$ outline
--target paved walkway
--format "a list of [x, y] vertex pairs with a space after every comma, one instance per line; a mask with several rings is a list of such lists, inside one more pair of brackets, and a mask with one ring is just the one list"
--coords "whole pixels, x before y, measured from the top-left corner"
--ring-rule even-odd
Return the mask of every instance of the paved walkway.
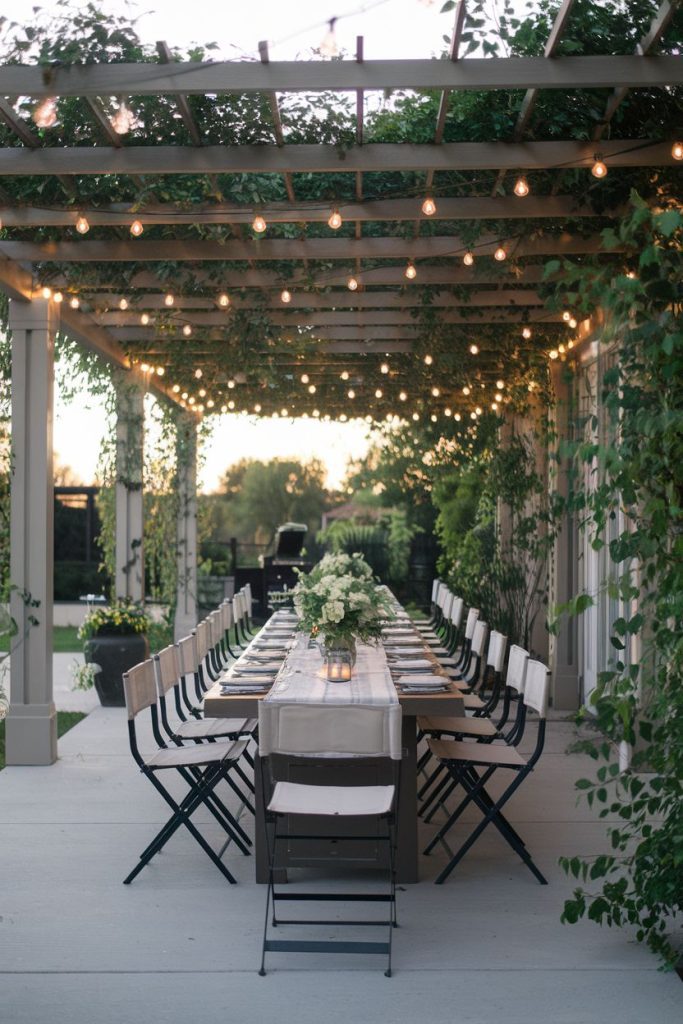
[[[50, 768], [9, 768], [0, 774], [1, 865], [3, 882], [0, 898], [0, 1020], [5, 1024], [118, 1024], [139, 1020], [149, 1024], [232, 1024], [237, 1021], [312, 1024], [663, 1024], [682, 1019], [683, 986], [676, 976], [658, 973], [655, 960], [623, 931], [603, 930], [587, 922], [569, 928], [558, 923], [562, 902], [571, 888], [556, 864], [560, 853], [595, 853], [605, 848], [604, 828], [574, 796], [573, 781], [584, 770], [580, 758], [563, 753], [572, 735], [568, 724], [553, 722], [545, 755], [531, 781], [512, 802], [510, 814], [551, 883], [541, 888], [494, 832], [481, 840], [444, 887], [430, 882], [442, 862], [441, 855], [423, 859], [423, 881], [400, 892], [400, 926], [395, 939], [395, 976], [388, 980], [368, 958], [276, 957], [265, 980], [256, 976], [265, 892], [253, 883], [253, 862], [231, 849], [225, 858], [240, 884], [229, 887], [192, 839], [179, 834], [129, 888], [120, 883], [165, 815], [160, 798], [135, 769], [127, 749], [125, 712], [98, 707], [60, 741], [60, 761]], [[218, 845], [218, 831], [204, 819], [204, 833]]]

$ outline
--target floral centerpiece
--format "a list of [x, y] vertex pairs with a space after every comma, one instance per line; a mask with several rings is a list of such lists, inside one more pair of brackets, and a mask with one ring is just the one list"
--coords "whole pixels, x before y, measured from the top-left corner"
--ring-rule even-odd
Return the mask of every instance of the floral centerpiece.
[[[319, 637], [327, 653], [345, 648], [354, 654], [356, 641], [371, 642], [380, 640], [385, 623], [394, 615], [387, 595], [374, 582], [370, 568], [360, 556], [334, 555], [327, 556], [307, 575], [302, 575], [294, 591], [294, 607], [299, 617], [301, 628], [313, 637]], [[343, 571], [351, 563], [356, 574]]]
[[125, 702], [122, 681], [122, 673], [149, 656], [149, 647], [146, 634], [152, 621], [141, 605], [128, 599], [112, 601], [109, 605], [90, 609], [78, 631], [79, 638], [84, 641], [84, 653], [86, 665], [77, 671], [77, 686], [82, 687], [94, 685], [103, 706], [123, 706]]

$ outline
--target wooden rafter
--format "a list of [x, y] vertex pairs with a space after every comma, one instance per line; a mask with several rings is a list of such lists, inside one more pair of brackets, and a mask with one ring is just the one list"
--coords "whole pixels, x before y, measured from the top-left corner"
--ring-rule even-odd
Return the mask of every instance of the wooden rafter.
[[[40, 139], [36, 134], [16, 113], [11, 103], [0, 96], [0, 120], [4, 122], [28, 149], [35, 150], [40, 148]], [[68, 196], [74, 196], [74, 183], [65, 175], [58, 174], [56, 176]]]

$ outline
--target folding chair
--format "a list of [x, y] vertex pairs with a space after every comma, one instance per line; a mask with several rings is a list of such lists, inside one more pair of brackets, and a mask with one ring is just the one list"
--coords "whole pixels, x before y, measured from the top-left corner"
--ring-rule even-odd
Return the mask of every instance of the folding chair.
[[[227, 778], [246, 748], [245, 741], [232, 741], [188, 746], [166, 746], [160, 734], [155, 675], [152, 660], [148, 659], [122, 675], [128, 718], [129, 739], [131, 752], [142, 773], [146, 776], [172, 810], [171, 816], [140, 856], [139, 862], [124, 880], [124, 884], [129, 884], [162, 848], [181, 826], [185, 827], [230, 883], [236, 880], [190, 819], [200, 805], [206, 808], [245, 855], [249, 854], [250, 841], [235, 819], [214, 792], [220, 781]], [[153, 735], [159, 746], [151, 756], [142, 756], [138, 746], [135, 721], [138, 713], [150, 708]], [[169, 768], [177, 771], [188, 786], [187, 794], [178, 802], [165, 787], [158, 776]]]
[[429, 618], [419, 618], [412, 620], [417, 627], [424, 626], [433, 626], [435, 619], [436, 601], [441, 582], [438, 578], [434, 578], [432, 585], [430, 603], [430, 614]]
[[[385, 706], [284, 705], [275, 709], [262, 701], [259, 706], [260, 751], [264, 789], [272, 755], [284, 754], [298, 758], [353, 758], [390, 759], [393, 766], [393, 783], [389, 785], [333, 786], [275, 782], [270, 799], [263, 795], [269, 829], [269, 874], [260, 975], [265, 975], [265, 956], [270, 952], [368, 953], [387, 956], [386, 976], [391, 976], [392, 930], [396, 925], [395, 860], [396, 828], [395, 815], [401, 754], [401, 707], [397, 704]], [[320, 816], [335, 819], [375, 819], [377, 825], [372, 834], [326, 833], [323, 838], [343, 844], [363, 839], [382, 844], [387, 852], [387, 887], [384, 893], [286, 891], [276, 888], [274, 881], [280, 844], [314, 840], [315, 822], [309, 820]], [[285, 902], [368, 902], [389, 904], [386, 919], [295, 919], [278, 917], [278, 908]], [[269, 938], [269, 923], [275, 928], [283, 925], [366, 926], [387, 927], [387, 941], [309, 941]], [[305, 834], [288, 830], [284, 822], [289, 814], [306, 823]], [[339, 862], [353, 863], [354, 857], [338, 857]], [[367, 868], [367, 860], [357, 861]]]
[[[428, 855], [437, 843], [442, 841], [469, 803], [475, 803], [483, 813], [483, 819], [452, 857], [436, 879], [437, 884], [442, 884], [490, 823], [493, 824], [521, 858], [541, 884], [547, 884], [547, 880], [536, 866], [521, 839], [502, 814], [503, 808], [535, 766], [543, 751], [550, 680], [549, 669], [539, 661], [528, 660], [522, 698], [526, 708], [536, 711], [539, 717], [536, 747], [529, 757], [522, 756], [514, 744], [486, 744], [448, 740], [430, 740], [429, 744], [433, 754], [445, 765], [454, 782], [463, 786], [466, 796], [430, 842], [424, 852]], [[492, 799], [486, 790], [486, 785], [498, 769], [506, 769], [514, 773], [513, 779], [497, 799]]]

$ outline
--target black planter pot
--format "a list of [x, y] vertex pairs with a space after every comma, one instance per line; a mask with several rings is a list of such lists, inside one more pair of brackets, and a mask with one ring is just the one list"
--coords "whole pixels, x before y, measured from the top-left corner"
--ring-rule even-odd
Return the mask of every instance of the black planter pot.
[[109, 707], [124, 707], [125, 703], [122, 680], [122, 673], [147, 658], [149, 654], [149, 647], [146, 635], [140, 633], [124, 635], [98, 635], [88, 640], [84, 646], [85, 662], [99, 665], [101, 670], [95, 676], [94, 684], [102, 706]]

